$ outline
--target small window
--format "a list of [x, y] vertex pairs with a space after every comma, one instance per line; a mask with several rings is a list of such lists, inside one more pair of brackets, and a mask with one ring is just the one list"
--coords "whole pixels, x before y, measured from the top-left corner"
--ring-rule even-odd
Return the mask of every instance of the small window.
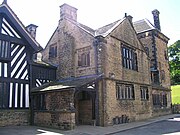
[[134, 99], [134, 90], [133, 85], [123, 84], [117, 84], [116, 87], [116, 98], [119, 99], [123, 99], [121, 100], [126, 99]]
[[153, 104], [153, 106], [158, 107], [167, 107], [167, 94], [161, 93], [159, 94], [152, 94]]
[[162, 106], [167, 106], [167, 94], [162, 94]]
[[78, 66], [83, 67], [91, 66], [90, 65], [90, 52], [83, 52], [85, 53], [78, 54]]
[[9, 42], [1, 40], [0, 41], [0, 58], [5, 58], [5, 59], [9, 58], [9, 50], [10, 46], [9, 48]]
[[141, 99], [142, 100], [148, 100], [149, 98], [148, 87], [140, 87]]
[[122, 64], [124, 68], [125, 66], [125, 68], [137, 71], [138, 70], [137, 55], [134, 49], [124, 46], [122, 46]]
[[49, 49], [49, 58], [56, 58], [57, 56], [57, 45], [55, 44], [56, 45], [51, 45]]
[[46, 106], [45, 97], [47, 95], [43, 94], [38, 94], [40, 95], [34, 95], [34, 99], [33, 102], [34, 100], [33, 104], [34, 102], [33, 107], [35, 110], [46, 110]]

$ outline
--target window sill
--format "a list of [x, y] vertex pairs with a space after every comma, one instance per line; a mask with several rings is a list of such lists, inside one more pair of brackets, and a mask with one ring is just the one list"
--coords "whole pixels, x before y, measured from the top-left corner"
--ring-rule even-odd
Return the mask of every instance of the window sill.
[[116, 100], [123, 101], [129, 101], [130, 100], [131, 101], [136, 99], [118, 99]]

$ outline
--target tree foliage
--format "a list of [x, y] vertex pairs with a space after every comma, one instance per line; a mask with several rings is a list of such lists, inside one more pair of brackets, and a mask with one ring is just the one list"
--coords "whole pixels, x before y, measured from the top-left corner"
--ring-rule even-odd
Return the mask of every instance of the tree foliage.
[[180, 84], [180, 40], [177, 41], [173, 44], [168, 47], [169, 62], [170, 64], [170, 71], [172, 84]]

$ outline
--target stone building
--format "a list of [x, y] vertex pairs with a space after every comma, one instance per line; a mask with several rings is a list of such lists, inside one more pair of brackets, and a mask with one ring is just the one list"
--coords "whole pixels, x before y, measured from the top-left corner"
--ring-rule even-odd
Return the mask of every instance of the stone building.
[[77, 9], [64, 3], [60, 8], [60, 19], [57, 27], [46, 46], [42, 52], [43, 56], [43, 60], [57, 66], [57, 80], [32, 90], [33, 110], [33, 121], [35, 125], [49, 126], [64, 129], [71, 129], [80, 124], [90, 124], [102, 126], [125, 123], [140, 120], [171, 113], [171, 101], [170, 82], [168, 61], [167, 52], [167, 44], [169, 39], [160, 31], [159, 11], [155, 10], [153, 11], [154, 21], [154, 26], [146, 19], [141, 20], [133, 23], [130, 15], [125, 15], [125, 17], [112, 23], [95, 30], [77, 22]]

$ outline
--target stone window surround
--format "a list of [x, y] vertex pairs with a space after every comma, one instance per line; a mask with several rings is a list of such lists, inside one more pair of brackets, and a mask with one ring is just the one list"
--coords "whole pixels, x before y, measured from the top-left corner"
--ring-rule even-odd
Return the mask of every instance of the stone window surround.
[[148, 87], [142, 86], [140, 86], [141, 100], [149, 100], [149, 98]]
[[135, 99], [134, 94], [134, 88], [132, 84], [125, 84], [117, 83], [116, 86], [116, 99], [119, 100], [134, 100]]
[[163, 92], [162, 93], [156, 94], [152, 94], [153, 106], [157, 108], [158, 107], [159, 108], [163, 107], [167, 107], [167, 94]]
[[134, 49], [127, 46], [123, 44], [122, 44], [121, 48], [122, 52], [122, 63], [123, 67], [128, 69], [138, 71], [137, 55], [137, 54]]
[[90, 58], [90, 54], [91, 56], [90, 50], [92, 49], [91, 46], [86, 46], [88, 47], [81, 48], [76, 50], [78, 59], [78, 67], [89, 67], [91, 65], [90, 62], [91, 61]]
[[51, 44], [49, 47], [49, 58], [56, 58], [57, 56], [57, 43], [53, 43], [55, 44]]

